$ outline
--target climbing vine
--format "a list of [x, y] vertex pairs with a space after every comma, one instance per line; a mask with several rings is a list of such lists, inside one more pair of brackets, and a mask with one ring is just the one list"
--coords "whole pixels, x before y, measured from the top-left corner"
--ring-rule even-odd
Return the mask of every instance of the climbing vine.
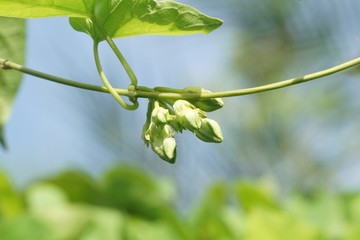
[[[142, 35], [182, 35], [203, 33], [208, 34], [223, 25], [220, 19], [208, 16], [194, 8], [171, 0], [158, 1], [152, 0], [67, 0], [60, 1], [45, 0], [0, 0], [0, 15], [4, 21], [14, 18], [22, 19], [29, 18], [64, 16], [69, 17], [69, 23], [74, 30], [85, 33], [91, 37], [93, 41], [94, 60], [102, 85], [92, 85], [62, 78], [27, 68], [18, 63], [20, 59], [0, 50], [0, 69], [12, 72], [29, 74], [44, 79], [78, 88], [99, 92], [110, 93], [117, 102], [124, 108], [128, 110], [135, 110], [139, 107], [138, 98], [148, 98], [148, 109], [142, 133], [142, 138], [146, 146], [150, 146], [153, 151], [162, 159], [170, 163], [174, 163], [176, 159], [176, 146], [175, 133], [181, 133], [186, 130], [192, 132], [196, 137], [205, 142], [219, 143], [223, 141], [223, 137], [220, 126], [215, 120], [208, 118], [207, 113], [217, 110], [224, 105], [222, 98], [231, 97], [268, 91], [301, 83], [320, 78], [360, 64], [360, 58], [355, 59], [331, 68], [311, 74], [257, 87], [218, 92], [212, 92], [201, 87], [192, 86], [182, 89], [176, 89], [168, 87], [159, 87], [151, 88], [139, 85], [137, 77], [113, 40], [115, 38]], [[127, 73], [129, 80], [128, 89], [119, 89], [113, 88], [103, 69], [99, 55], [98, 46], [103, 40], [107, 43]], [[18, 76], [10, 76], [4, 71], [0, 71], [0, 143], [5, 147], [5, 141], [3, 137], [3, 126], [8, 118], [12, 101], [19, 83]], [[0, 34], [4, 46], [9, 48], [6, 43], [11, 37], [10, 30]]]

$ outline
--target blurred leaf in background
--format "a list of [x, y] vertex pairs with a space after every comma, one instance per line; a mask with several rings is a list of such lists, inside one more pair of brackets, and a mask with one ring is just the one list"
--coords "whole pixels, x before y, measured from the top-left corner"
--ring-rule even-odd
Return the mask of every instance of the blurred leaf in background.
[[61, 173], [60, 174], [46, 180], [47, 182], [55, 185], [62, 189], [66, 194], [71, 202], [80, 202], [92, 204], [97, 204], [101, 202], [100, 195], [101, 197], [100, 191], [100, 187], [98, 183], [93, 179], [87, 175], [80, 172], [75, 171], [69, 171]]
[[240, 231], [239, 225], [234, 233], [234, 229], [227, 225], [225, 212], [226, 212], [228, 189], [226, 185], [222, 183], [217, 183], [210, 187], [201, 201], [197, 204], [197, 208], [194, 209], [193, 215], [191, 218], [191, 230], [195, 239], [235, 239], [236, 233]]
[[[239, 98], [232, 107], [238, 110], [231, 112], [231, 116], [225, 119], [229, 132], [224, 134], [234, 138], [222, 145], [226, 159], [232, 159], [233, 169], [237, 168], [239, 173], [251, 178], [274, 176], [283, 193], [288, 193], [294, 190], [309, 192], [324, 188], [331, 188], [339, 166], [344, 166], [345, 159], [351, 160], [354, 155], [360, 155], [359, 148], [354, 147], [359, 141], [358, 135], [352, 133], [358, 132], [360, 115], [354, 110], [359, 96], [349, 90], [357, 86], [349, 75], [344, 74], [295, 87]], [[334, 1], [318, 1], [314, 4], [303, 1], [271, 0], [257, 1], [245, 0], [243, 1], [231, 1], [233, 23], [237, 36], [234, 41], [232, 68], [238, 80], [235, 84], [240, 88], [257, 86], [301, 75], [333, 65], [342, 61], [343, 57], [348, 59], [357, 56], [344, 50], [354, 48], [356, 36], [360, 33], [355, 25], [359, 20], [354, 10], [360, 7], [357, 1], [345, 1], [341, 3]]]
[[236, 185], [236, 189], [235, 189], [238, 200], [245, 212], [249, 212], [254, 209], [261, 207], [271, 209], [278, 209], [279, 207], [277, 204], [277, 197], [278, 193], [275, 191], [277, 190], [272, 181], [264, 181], [257, 184], [251, 182], [241, 181]]
[[[25, 53], [25, 20], [20, 19], [0, 17], [0, 56], [6, 59], [10, 59], [20, 64], [24, 63]], [[21, 81], [22, 73], [15, 71], [4, 71], [0, 69], [0, 144], [5, 146], [4, 130], [4, 126], [8, 120], [10, 116], [12, 105]]]
[[139, 216], [151, 219], [156, 219], [162, 215], [162, 209], [166, 208], [169, 202], [173, 200], [172, 191], [162, 184], [153, 180], [148, 176], [136, 170], [129, 168], [114, 168], [104, 175], [103, 180], [103, 187], [106, 204], [110, 207], [116, 208], [126, 212], [132, 215], [139, 215]]
[[23, 203], [21, 198], [16, 192], [13, 188], [13, 187], [7, 178], [6, 174], [0, 171], [0, 217], [11, 218], [17, 215], [23, 211]]
[[[179, 236], [182, 240], [181, 226], [175, 214], [171, 208], [169, 192], [166, 185], [147, 176], [143, 173], [131, 168], [121, 167], [112, 170], [105, 174], [103, 180], [96, 181], [81, 172], [69, 171], [34, 183], [28, 186], [24, 194], [15, 194], [8, 185], [6, 177], [2, 176], [1, 197], [0, 234], [2, 240], [23, 239], [28, 235], [33, 239], [155, 239], [166, 239], [158, 236]], [[18, 202], [13, 199], [20, 201], [16, 217], [6, 213], [13, 211], [13, 205]], [[3, 204], [7, 201], [13, 204]], [[169, 239], [177, 239], [172, 237]]]
[[[200, 201], [186, 213], [181, 213], [173, 206], [174, 198], [169, 198], [167, 191], [159, 191], [160, 180], [148, 176], [141, 171], [125, 167], [119, 167], [105, 173], [102, 179], [92, 180], [99, 188], [92, 188], [93, 194], [87, 195], [89, 199], [81, 198], [75, 199], [70, 196], [77, 182], [61, 182], [62, 177], [71, 175], [76, 179], [91, 179], [83, 173], [72, 171], [32, 183], [21, 194], [15, 194], [16, 198], [21, 200], [21, 210], [15, 215], [0, 215], [0, 232], [1, 240], [39, 239], [53, 240], [71, 240], [75, 239], [98, 240], [102, 239], [117, 240], [165, 240], [169, 239], [194, 240], [241, 240], [284, 239], [322, 239], [326, 240], [337, 239], [355, 240], [360, 238], [359, 226], [360, 212], [360, 193], [350, 193], [336, 194], [329, 192], [318, 192], [311, 195], [294, 194], [285, 198], [280, 198], [275, 186], [266, 181], [252, 182], [248, 181], [236, 181], [232, 183], [217, 183], [210, 187]], [[106, 199], [111, 200], [108, 191], [98, 191], [111, 181], [119, 184], [119, 188], [114, 188], [112, 193], [116, 198], [106, 204]], [[10, 205], [2, 206], [2, 212], [8, 212], [14, 207]], [[139, 203], [143, 204], [141, 210], [134, 211]], [[154, 203], [147, 203], [155, 200], [160, 202], [154, 209]], [[3, 176], [2, 181], [9, 181]], [[152, 190], [156, 193], [148, 195]], [[125, 186], [131, 186], [131, 191]], [[5, 199], [1, 194], [1, 200]], [[147, 183], [142, 182], [146, 179]], [[155, 216], [153, 211], [157, 212]]]

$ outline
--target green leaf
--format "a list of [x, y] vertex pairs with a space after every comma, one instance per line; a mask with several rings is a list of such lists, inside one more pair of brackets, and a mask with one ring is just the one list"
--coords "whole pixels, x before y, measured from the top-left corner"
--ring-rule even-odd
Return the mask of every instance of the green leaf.
[[113, 38], [140, 35], [181, 35], [203, 33], [209, 33], [222, 25], [222, 21], [218, 19], [207, 16], [192, 7], [169, 0], [162, 1], [150, 0], [105, 0], [101, 1], [96, 1], [93, 8], [93, 16], [92, 20], [80, 18], [70, 18], [70, 24], [75, 30], [87, 33], [95, 40], [100, 41], [105, 39], [98, 29], [99, 26], [103, 28], [109, 36]]
[[99, 200], [99, 193], [100, 191], [97, 184], [93, 179], [81, 172], [73, 171], [68, 171], [60, 174], [51, 178], [44, 180], [44, 182], [48, 182], [53, 184], [59, 187], [64, 191], [71, 202], [80, 202], [93, 204], [97, 204]]
[[179, 35], [203, 33], [209, 33], [222, 25], [222, 21], [218, 19], [207, 16], [192, 7], [169, 0], [162, 1], [150, 0], [0, 0], [0, 16], [8, 17], [25, 18], [51, 17], [58, 16], [66, 16], [70, 17], [70, 23], [75, 30], [87, 33], [94, 39], [98, 41], [104, 40], [103, 34], [97, 29], [102, 28], [113, 38], [148, 34], [157, 35]]
[[[21, 64], [24, 60], [25, 46], [25, 24], [24, 20], [19, 19], [7, 18], [0, 17], [0, 58], [11, 59], [11, 60]], [[10, 116], [12, 104], [20, 84], [21, 79], [22, 75], [20, 72], [7, 70], [2, 70], [0, 67], [0, 144], [5, 146], [4, 133], [4, 125], [8, 120]], [[0, 12], [4, 11], [3, 10], [1, 4], [0, 5]]]
[[23, 210], [24, 207], [20, 195], [16, 193], [11, 184], [9, 179], [7, 178], [6, 174], [0, 171], [0, 219], [5, 217], [6, 218], [7, 218], [19, 215]]
[[87, 227], [81, 234], [81, 239], [92, 240], [104, 239], [109, 240], [118, 240], [125, 239], [122, 237], [124, 229], [125, 222], [125, 218], [121, 212], [114, 209], [94, 206], [89, 206], [89, 210], [90, 214], [89, 218], [90, 222]]
[[146, 221], [140, 218], [133, 217], [129, 217], [127, 221], [126, 227], [124, 233], [125, 239], [148, 240], [168, 239], [175, 240], [185, 239], [178, 230], [172, 226], [170, 222], [166, 221], [165, 219], [158, 221]]
[[81, 17], [88, 17], [94, 4], [94, 0], [0, 0], [0, 16], [10, 17], [25, 18], [49, 17], [58, 16]]
[[286, 212], [273, 209], [262, 208], [258, 208], [247, 215], [247, 216], [244, 228], [244, 239], [265, 239], [269, 240], [288, 239], [301, 240], [305, 239], [309, 240], [324, 239], [338, 239], [336, 238], [323, 238], [320, 233], [316, 228], [316, 227], [302, 220], [290, 215]]
[[276, 200], [276, 190], [271, 182], [266, 181], [257, 183], [253, 183], [242, 181], [236, 186], [236, 192], [238, 200], [241, 205], [245, 211], [250, 211], [254, 209], [261, 208], [278, 209], [278, 204]]
[[[198, 205], [192, 220], [192, 226], [191, 226], [194, 231], [195, 239], [234, 239], [232, 231], [227, 224], [224, 218], [227, 201], [227, 190], [228, 190], [225, 184], [221, 183], [215, 183], [207, 192], [205, 196]], [[240, 226], [237, 226], [237, 231], [239, 231]], [[203, 237], [206, 236], [206, 238]]]
[[171, 196], [168, 195], [168, 191], [162, 187], [159, 182], [155, 181], [147, 175], [135, 169], [123, 167], [114, 168], [103, 176], [104, 199], [108, 202], [104, 205], [111, 207], [127, 212], [129, 214], [140, 216], [145, 218], [154, 219], [158, 218], [164, 214], [170, 201]]
[[0, 229], [0, 235], [1, 240], [10, 240], [29, 239], [44, 240], [55, 239], [51, 230], [47, 227], [45, 223], [42, 222], [28, 213], [23, 213], [25, 214], [13, 219], [6, 219], [1, 222]]
[[[25, 197], [29, 212], [35, 217], [46, 225], [57, 238], [46, 238], [49, 239], [80, 239], [77, 237], [89, 224], [89, 217], [90, 213], [88, 207], [85, 205], [77, 205], [69, 203], [65, 192], [60, 188], [50, 183], [38, 182], [27, 189]], [[17, 238], [21, 240], [25, 238]]]

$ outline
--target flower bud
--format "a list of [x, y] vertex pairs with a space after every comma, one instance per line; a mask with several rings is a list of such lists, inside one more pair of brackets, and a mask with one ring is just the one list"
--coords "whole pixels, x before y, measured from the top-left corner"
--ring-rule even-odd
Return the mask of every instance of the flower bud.
[[[205, 99], [190, 101], [193, 105], [202, 110], [206, 112], [211, 112], [223, 107], [224, 105], [224, 103], [222, 99], [220, 98], [208, 98], [210, 99]], [[200, 98], [201, 96], [201, 94], [211, 93], [211, 91], [198, 87], [188, 87], [183, 89], [183, 91], [186, 93], [191, 93], [198, 94]]]
[[159, 106], [158, 106], [154, 108], [151, 114], [152, 121], [157, 124], [166, 124], [170, 117], [169, 110]]
[[223, 136], [219, 124], [215, 121], [214, 120], [205, 118], [206, 119], [202, 119], [202, 123], [200, 128], [194, 131], [195, 135], [201, 140], [205, 142], [210, 142], [219, 143], [223, 141]]
[[156, 126], [151, 130], [150, 131], [150, 143], [154, 152], [162, 159], [170, 163], [174, 163], [176, 159], [176, 142], [173, 136], [174, 136], [174, 132], [172, 128], [168, 125], [163, 125], [165, 126]]
[[181, 125], [190, 130], [190, 131], [194, 131], [195, 129], [199, 129], [201, 126], [201, 121], [202, 117], [206, 117], [206, 114], [199, 109], [198, 109], [193, 105], [187, 101], [183, 100], [178, 100], [174, 103], [173, 107], [176, 114]]
[[171, 137], [173, 138], [165, 138], [163, 142], [164, 151], [166, 158], [165, 160], [169, 162], [174, 163], [176, 158], [176, 143], [175, 138]]

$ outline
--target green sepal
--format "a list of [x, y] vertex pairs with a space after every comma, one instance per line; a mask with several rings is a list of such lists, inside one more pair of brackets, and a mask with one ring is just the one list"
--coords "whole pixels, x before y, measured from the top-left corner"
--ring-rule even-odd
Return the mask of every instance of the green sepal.
[[[224, 105], [224, 103], [222, 99], [220, 98], [208, 98], [210, 99], [193, 100], [189, 100], [193, 105], [202, 110], [206, 112], [211, 112], [219, 109], [223, 107]], [[211, 93], [211, 91], [204, 89], [200, 87], [186, 87], [188, 88], [184, 88], [183, 91], [185, 93], [190, 93], [198, 95], [198, 97], [201, 97], [202, 94]]]
[[146, 136], [146, 134], [150, 126], [151, 121], [151, 117], [154, 105], [152, 100], [149, 100], [147, 111], [146, 118], [146, 120], [143, 127], [142, 132], [142, 136], [141, 136], [144, 142], [147, 147], [149, 146], [149, 141]]
[[168, 124], [174, 129], [174, 131], [182, 133], [182, 131], [186, 129], [184, 126], [175, 119], [171, 121], [170, 120]]

